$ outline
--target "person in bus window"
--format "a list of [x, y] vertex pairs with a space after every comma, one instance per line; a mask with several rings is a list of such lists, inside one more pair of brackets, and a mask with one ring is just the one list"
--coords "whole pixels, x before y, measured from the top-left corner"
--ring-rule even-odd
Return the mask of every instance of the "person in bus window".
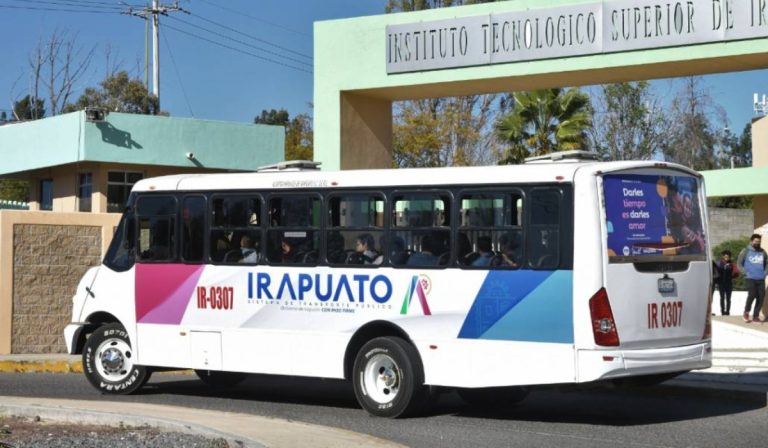
[[283, 238], [281, 241], [281, 261], [284, 263], [293, 263], [297, 261], [297, 246], [296, 242], [288, 238]]
[[515, 268], [519, 267], [516, 261], [517, 258], [516, 251], [519, 245], [517, 241], [519, 235], [515, 233], [508, 233], [510, 234], [505, 234], [500, 237], [500, 242], [501, 250], [499, 256], [499, 266], [511, 267]]
[[408, 259], [406, 265], [409, 266], [437, 266], [438, 258], [434, 253], [435, 247], [435, 240], [429, 235], [424, 235], [421, 242], [421, 251], [413, 253]]
[[457, 240], [457, 259], [460, 265], [470, 265], [472, 260], [469, 258], [472, 253], [471, 244], [469, 238], [466, 233], [459, 233]]
[[356, 252], [360, 255], [361, 260], [363, 264], [372, 264], [376, 259], [378, 255], [374, 250], [375, 241], [372, 235], [368, 233], [363, 233], [358, 236], [355, 247]]
[[254, 264], [259, 263], [260, 255], [255, 245], [254, 239], [249, 235], [243, 235], [240, 241], [240, 248], [243, 258], [238, 262], [243, 263]]
[[479, 255], [472, 263], [472, 267], [485, 267], [489, 266], [494, 255], [492, 249], [492, 242], [490, 236], [479, 236], [477, 240], [477, 247]]

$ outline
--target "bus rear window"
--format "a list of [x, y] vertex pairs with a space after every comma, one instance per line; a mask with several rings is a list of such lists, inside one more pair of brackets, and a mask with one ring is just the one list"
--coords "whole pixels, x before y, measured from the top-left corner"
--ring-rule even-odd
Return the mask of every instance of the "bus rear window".
[[662, 259], [684, 260], [703, 259], [706, 255], [706, 248], [702, 208], [699, 198], [699, 181], [691, 176], [617, 174], [619, 175], [604, 175], [603, 180], [609, 260], [615, 262], [658, 261]]

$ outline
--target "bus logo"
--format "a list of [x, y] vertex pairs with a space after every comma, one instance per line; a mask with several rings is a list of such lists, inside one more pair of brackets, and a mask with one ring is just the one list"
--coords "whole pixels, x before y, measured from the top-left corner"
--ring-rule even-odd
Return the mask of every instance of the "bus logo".
[[408, 314], [408, 310], [413, 300], [414, 294], [417, 295], [424, 315], [431, 315], [431, 313], [426, 297], [430, 292], [432, 287], [431, 279], [425, 275], [418, 276], [413, 276], [403, 302], [400, 314], [404, 315]]

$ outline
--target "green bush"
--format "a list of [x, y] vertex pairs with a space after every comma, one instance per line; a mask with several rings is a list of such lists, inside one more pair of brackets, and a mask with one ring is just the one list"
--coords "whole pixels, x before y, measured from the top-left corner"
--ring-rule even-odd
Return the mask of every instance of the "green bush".
[[[731, 251], [731, 259], [736, 264], [739, 253], [750, 243], [749, 236], [742, 237], [744, 238], [730, 240], [723, 242], [716, 246], [712, 250], [712, 256], [714, 261], [719, 261], [721, 257], [721, 253], [726, 250]], [[734, 279], [733, 284], [734, 290], [746, 290], [744, 276], [739, 267], [740, 274], [738, 278]]]

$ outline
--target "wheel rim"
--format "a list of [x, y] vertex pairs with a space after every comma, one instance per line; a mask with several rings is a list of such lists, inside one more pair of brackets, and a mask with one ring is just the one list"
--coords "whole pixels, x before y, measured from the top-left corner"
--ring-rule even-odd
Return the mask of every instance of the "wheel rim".
[[400, 370], [396, 362], [390, 356], [383, 354], [377, 354], [369, 360], [365, 368], [363, 376], [363, 380], [365, 388], [370, 398], [381, 404], [385, 404], [394, 400], [397, 396], [401, 385]]
[[104, 379], [113, 382], [118, 382], [128, 377], [133, 367], [132, 352], [130, 345], [122, 339], [112, 338], [103, 342], [98, 348], [96, 352], [95, 361], [97, 371]]

